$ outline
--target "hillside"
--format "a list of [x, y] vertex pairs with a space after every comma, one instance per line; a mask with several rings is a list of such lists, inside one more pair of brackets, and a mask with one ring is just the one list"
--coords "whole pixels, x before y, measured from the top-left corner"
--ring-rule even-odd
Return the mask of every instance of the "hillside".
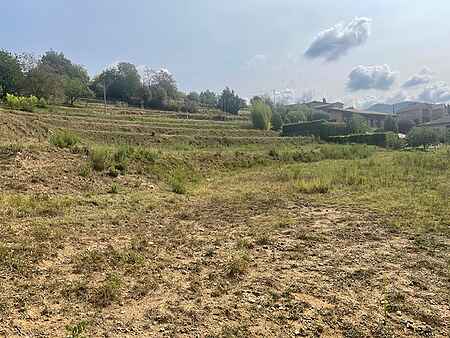
[[0, 108], [0, 336], [61, 337], [447, 337], [449, 333], [448, 272], [450, 215], [449, 197], [450, 149], [444, 146], [434, 151], [403, 152], [362, 145], [334, 145], [303, 138], [280, 138], [277, 132], [252, 130], [245, 118], [219, 121], [207, 113], [196, 115], [157, 111], [109, 107], [108, 114], [94, 105], [75, 108], [54, 107], [28, 112]]
[[373, 105], [366, 110], [371, 111], [373, 111], [383, 113], [391, 113], [394, 111], [396, 112], [414, 104], [418, 102], [410, 101], [405, 101], [403, 102], [398, 103], [391, 105], [393, 104], [377, 104]]

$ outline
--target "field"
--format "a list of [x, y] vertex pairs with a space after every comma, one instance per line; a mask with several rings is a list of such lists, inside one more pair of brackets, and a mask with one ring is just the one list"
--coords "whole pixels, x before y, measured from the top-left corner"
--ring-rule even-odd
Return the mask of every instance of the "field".
[[443, 147], [429, 151], [393, 151], [362, 145], [335, 145], [318, 143], [308, 138], [279, 138], [277, 133], [252, 130], [245, 119], [217, 121], [207, 114], [191, 115], [117, 108], [105, 114], [100, 106], [77, 108], [55, 107], [30, 113], [0, 108], [0, 336], [11, 337], [446, 337], [450, 336], [450, 147]]

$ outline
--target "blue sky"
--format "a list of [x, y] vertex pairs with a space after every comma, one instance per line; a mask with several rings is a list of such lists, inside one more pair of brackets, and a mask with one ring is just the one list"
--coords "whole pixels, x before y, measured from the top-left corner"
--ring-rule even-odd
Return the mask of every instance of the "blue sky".
[[[0, 48], [16, 51], [27, 51], [39, 54], [50, 49], [62, 51], [75, 62], [83, 64], [92, 75], [116, 61], [129, 61], [137, 65], [168, 68], [176, 77], [182, 90], [220, 89], [227, 85], [236, 89], [244, 97], [276, 90], [300, 97], [307, 93], [345, 101], [349, 104], [361, 105], [367, 101], [388, 101], [420, 97], [435, 101], [449, 101], [450, 63], [448, 59], [450, 52], [450, 1], [446, 0], [338, 0], [231, 0], [227, 1], [201, 0], [136, 0], [132, 1], [106, 0], [39, 0], [16, 0], [1, 3]], [[327, 62], [326, 54], [330, 49], [338, 58]], [[409, 87], [401, 85], [415, 76], [415, 80], [407, 83], [416, 85]], [[304, 54], [308, 48], [313, 48], [313, 53]], [[359, 29], [356, 41], [353, 29]]]

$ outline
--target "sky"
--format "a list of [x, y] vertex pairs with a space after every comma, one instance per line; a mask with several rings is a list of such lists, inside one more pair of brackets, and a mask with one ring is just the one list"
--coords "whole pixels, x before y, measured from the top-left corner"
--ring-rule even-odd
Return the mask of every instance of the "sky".
[[246, 98], [267, 93], [277, 93], [277, 99], [302, 100], [326, 98], [330, 101], [338, 100], [357, 107], [364, 107], [376, 102], [392, 102], [413, 99], [434, 102], [450, 102], [450, 42], [450, 1], [446, 0], [234, 0], [223, 1], [206, 0], [39, 0], [16, 0], [0, 2], [0, 48], [16, 52], [31, 52], [38, 55], [48, 50], [61, 51], [74, 62], [85, 66], [93, 76], [109, 65], [122, 61], [131, 62], [138, 66], [169, 69], [175, 76], [182, 91], [211, 89], [217, 91], [229, 86]]

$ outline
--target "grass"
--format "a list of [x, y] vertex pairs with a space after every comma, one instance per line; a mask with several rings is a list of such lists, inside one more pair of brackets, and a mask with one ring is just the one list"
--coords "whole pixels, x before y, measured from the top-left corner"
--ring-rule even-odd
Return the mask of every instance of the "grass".
[[319, 178], [315, 178], [311, 179], [300, 179], [297, 183], [297, 187], [300, 192], [307, 194], [325, 194], [329, 192], [330, 188], [330, 183], [323, 179]]
[[52, 144], [60, 148], [70, 148], [80, 143], [81, 141], [80, 137], [73, 133], [69, 131], [65, 130], [57, 130], [50, 136], [49, 141]]
[[[63, 128], [81, 136], [86, 126], [92, 123], [95, 136], [70, 147], [70, 153], [48, 145], [47, 134], [41, 141], [20, 139], [21, 143], [0, 145], [0, 165], [2, 184], [0, 191], [0, 275], [4, 277], [0, 287], [0, 314], [5, 314], [30, 332], [73, 337], [106, 335], [115, 326], [119, 335], [154, 336], [318, 336], [325, 333], [348, 336], [374, 336], [388, 326], [392, 336], [404, 337], [414, 333], [402, 324], [403, 319], [426, 324], [435, 336], [447, 336], [446, 317], [447, 295], [450, 182], [450, 147], [428, 151], [396, 151], [358, 145], [336, 145], [313, 143], [311, 139], [279, 140], [255, 132], [237, 140], [234, 135], [243, 133], [244, 123], [183, 120], [160, 112], [137, 115], [137, 111], [115, 110], [107, 118], [101, 110], [56, 107], [53, 115], [38, 111], [48, 129]], [[169, 137], [149, 134], [152, 124], [175, 134]], [[202, 128], [217, 129], [215, 138], [202, 137]], [[18, 332], [0, 324], [0, 331], [12, 336]], [[20, 119], [34, 118], [35, 114], [19, 112]], [[307, 314], [309, 325], [298, 325]], [[38, 183], [32, 183], [31, 177], [40, 177]], [[53, 316], [62, 320], [46, 320]], [[85, 319], [90, 325], [80, 325]]]
[[96, 289], [92, 299], [92, 302], [97, 306], [101, 307], [105, 307], [110, 305], [114, 302], [118, 300], [121, 294], [120, 292], [120, 288], [122, 284], [122, 279], [116, 274], [112, 273], [108, 274], [106, 278], [100, 286]]

